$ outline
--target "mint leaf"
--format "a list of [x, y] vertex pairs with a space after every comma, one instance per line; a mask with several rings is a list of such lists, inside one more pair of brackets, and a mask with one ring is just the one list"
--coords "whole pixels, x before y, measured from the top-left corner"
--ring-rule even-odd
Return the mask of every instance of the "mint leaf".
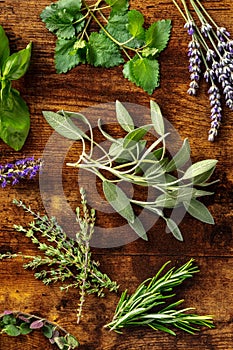
[[0, 26], [0, 68], [1, 68], [4, 62], [8, 57], [10, 54], [9, 41], [2, 26]]
[[25, 322], [21, 323], [19, 327], [20, 333], [20, 334], [25, 335], [26, 335], [32, 332], [32, 329], [30, 329], [30, 324]]
[[83, 47], [82, 47], [76, 50], [74, 47], [75, 44], [77, 44], [76, 38], [73, 38], [68, 40], [64, 39], [59, 39], [56, 41], [55, 58], [55, 64], [57, 73], [65, 73], [76, 66], [81, 63], [85, 63], [85, 57], [86, 49], [84, 44]]
[[144, 30], [143, 26], [144, 22], [144, 18], [141, 12], [140, 12], [136, 10], [132, 10], [128, 12], [128, 29], [131, 35], [135, 38], [145, 39], [144, 38]]
[[105, 0], [106, 3], [111, 6], [113, 11], [116, 12], [120, 12], [125, 11], [127, 10], [129, 6], [129, 2], [126, 0]]
[[30, 126], [30, 116], [28, 108], [24, 100], [20, 96], [19, 91], [12, 89], [8, 97], [9, 102], [8, 108], [0, 107], [0, 113], [1, 117], [0, 126], [0, 136], [4, 142], [17, 151], [21, 149], [24, 144], [28, 134]]
[[46, 26], [48, 30], [56, 34], [58, 38], [62, 38], [67, 39], [72, 38], [75, 34], [75, 29], [73, 24], [74, 18], [73, 16], [64, 10], [63, 11], [59, 10], [46, 20]]
[[130, 71], [130, 73], [129, 77], [133, 76], [133, 82], [135, 82], [137, 86], [139, 86], [143, 88], [148, 94], [152, 94], [154, 90], [159, 84], [159, 64], [157, 60], [152, 60], [145, 58], [139, 58], [136, 60], [131, 62]]
[[57, 2], [57, 4], [58, 8], [62, 9], [66, 8], [64, 9], [69, 9], [69, 11], [73, 11], [73, 12], [81, 9], [82, 4], [82, 0], [61, 0]]
[[18, 336], [20, 335], [20, 331], [19, 328], [12, 324], [8, 324], [10, 325], [6, 325], [3, 330], [7, 335], [12, 336]]
[[160, 52], [166, 48], [170, 36], [171, 26], [171, 20], [162, 20], [156, 22], [152, 24], [146, 32], [145, 37], [146, 45], [149, 47], [157, 48], [159, 52]]
[[128, 79], [130, 81], [136, 84], [136, 79], [133, 72], [133, 68], [134, 64], [138, 59], [139, 58], [135, 55], [132, 59], [124, 64], [123, 69], [123, 73], [124, 77]]
[[108, 68], [111, 67], [116, 66], [124, 62], [119, 49], [117, 45], [105, 35], [101, 33], [92, 32], [89, 38], [89, 41], [87, 45], [87, 62], [95, 66], [95, 67], [99, 66]]

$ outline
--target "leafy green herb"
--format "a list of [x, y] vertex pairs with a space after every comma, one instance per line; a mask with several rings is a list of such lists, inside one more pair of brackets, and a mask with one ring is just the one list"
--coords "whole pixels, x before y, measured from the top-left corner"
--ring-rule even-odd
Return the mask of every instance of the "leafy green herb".
[[[144, 18], [141, 12], [133, 9], [129, 11], [129, 3], [125, 0], [110, 0], [106, 1], [98, 0], [91, 5], [84, 0], [75, 1], [71, 0], [59, 0], [44, 9], [41, 14], [41, 19], [46, 25], [47, 29], [57, 36], [57, 40], [55, 52], [55, 59], [56, 69], [58, 73], [65, 73], [77, 65], [83, 63], [88, 63], [96, 67], [100, 66], [107, 68], [117, 66], [124, 63], [123, 71], [124, 77], [143, 89], [151, 95], [155, 88], [159, 86], [159, 66], [158, 59], [159, 53], [165, 49], [169, 40], [171, 28], [171, 20], [163, 20], [155, 22], [147, 29], [144, 28]], [[94, 32], [89, 30], [90, 25], [92, 21], [97, 23], [99, 27], [99, 31]]]
[[34, 315], [22, 312], [15, 312], [6, 310], [3, 314], [0, 314], [0, 333], [4, 333], [10, 336], [16, 337], [20, 335], [26, 335], [30, 333], [34, 330], [42, 330], [43, 335], [48, 339], [50, 343], [55, 344], [59, 349], [63, 350], [67, 350], [76, 349], [79, 345], [79, 343], [75, 337], [67, 332], [64, 328], [47, 320]]
[[172, 268], [161, 276], [162, 273], [169, 262], [164, 265], [154, 277], [148, 279], [138, 286], [135, 292], [131, 295], [128, 294], [126, 289], [122, 294], [116, 308], [114, 316], [111, 322], [105, 326], [116, 332], [120, 333], [123, 328], [136, 326], [151, 327], [152, 329], [166, 332], [172, 335], [176, 335], [173, 329], [174, 328], [180, 329], [191, 334], [193, 334], [198, 331], [200, 326], [203, 326], [211, 328], [213, 327], [212, 317], [208, 315], [204, 316], [188, 313], [192, 308], [177, 309], [178, 306], [183, 303], [183, 300], [179, 300], [171, 303], [169, 303], [169, 299], [175, 296], [173, 288], [180, 285], [188, 278], [193, 277], [193, 274], [198, 272], [198, 267], [193, 265], [193, 260], [191, 260], [179, 268], [178, 269]]
[[[94, 210], [88, 210], [84, 192], [81, 188], [82, 211], [83, 210], [82, 216], [79, 208], [77, 208], [77, 221], [80, 227], [80, 231], [76, 234], [76, 239], [70, 239], [57, 223], [55, 218], [50, 219], [46, 216], [42, 216], [38, 213], [34, 213], [31, 209], [26, 207], [22, 202], [14, 201], [17, 206], [21, 207], [27, 212], [34, 216], [35, 221], [31, 222], [29, 228], [27, 229], [17, 225], [14, 226], [16, 230], [23, 233], [27, 237], [31, 239], [32, 243], [36, 244], [38, 248], [44, 256], [39, 255], [35, 256], [22, 255], [21, 253], [15, 254], [8, 253], [4, 254], [0, 254], [0, 259], [9, 258], [14, 258], [22, 256], [25, 259], [32, 259], [29, 262], [24, 264], [24, 268], [37, 269], [41, 267], [44, 269], [34, 274], [35, 278], [41, 279], [43, 283], [47, 285], [51, 283], [60, 282], [64, 284], [68, 280], [69, 284], [62, 286], [61, 290], [67, 290], [70, 288], [78, 288], [80, 295], [80, 302], [77, 311], [77, 323], [79, 323], [86, 294], [95, 294], [100, 297], [104, 297], [104, 290], [117, 291], [118, 285], [110, 279], [107, 275], [102, 273], [99, 269], [99, 263], [92, 259], [90, 249], [90, 241], [94, 231], [95, 218], [95, 214]], [[48, 243], [44, 242], [41, 237], [46, 238]]]
[[31, 51], [31, 43], [24, 49], [10, 55], [9, 41], [1, 25], [0, 27], [0, 137], [4, 142], [17, 151], [23, 147], [29, 131], [30, 125], [30, 114], [27, 105], [20, 95], [18, 91], [11, 86], [13, 80], [19, 80], [26, 72], [30, 63]]
[[[79, 160], [75, 163], [68, 163], [68, 166], [82, 168], [95, 174], [102, 180], [104, 196], [110, 204], [128, 223], [139, 236], [146, 240], [147, 236], [140, 219], [134, 213], [134, 205], [144, 208], [165, 220], [167, 227], [166, 231], [171, 232], [179, 241], [183, 240], [179, 227], [173, 219], [165, 216], [163, 209], [171, 209], [183, 206], [189, 214], [201, 221], [210, 224], [215, 223], [208, 209], [196, 198], [209, 195], [213, 193], [196, 188], [196, 186], [203, 187], [210, 185], [208, 181], [215, 168], [217, 161], [213, 159], [203, 160], [193, 164], [185, 171], [183, 167], [190, 158], [190, 150], [189, 141], [185, 139], [182, 146], [172, 159], [166, 158], [166, 139], [167, 135], [160, 108], [155, 102], [151, 101], [151, 124], [135, 128], [133, 119], [123, 105], [117, 100], [116, 105], [116, 114], [118, 122], [127, 133], [124, 138], [114, 138], [104, 131], [99, 120], [98, 125], [100, 131], [106, 139], [110, 141], [110, 146], [108, 150], [103, 149], [94, 139], [93, 133], [90, 124], [82, 114], [61, 111], [57, 113], [46, 111], [42, 113], [50, 125], [60, 134], [73, 140], [82, 140], [83, 150]], [[142, 187], [142, 192], [145, 187], [149, 188], [154, 197], [150, 202], [130, 198], [118, 185], [123, 181]], [[89, 136], [74, 124], [70, 117], [80, 120], [89, 126]], [[147, 144], [146, 135], [153, 127], [159, 136], [149, 147]], [[101, 157], [93, 160], [93, 148], [94, 144], [101, 152]], [[91, 150], [89, 155], [85, 150], [85, 142], [91, 142]]]

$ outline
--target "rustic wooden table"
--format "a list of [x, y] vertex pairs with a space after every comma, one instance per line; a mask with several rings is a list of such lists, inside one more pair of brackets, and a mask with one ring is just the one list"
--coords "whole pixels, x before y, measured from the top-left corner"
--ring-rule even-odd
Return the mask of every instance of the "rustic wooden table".
[[[197, 98], [189, 97], [186, 92], [189, 81], [189, 75], [187, 69], [187, 48], [188, 38], [183, 28], [183, 21], [171, 0], [151, 0], [145, 1], [136, 0], [131, 2], [134, 8], [141, 10], [146, 17], [147, 26], [155, 19], [171, 18], [173, 26], [171, 39], [168, 48], [161, 55], [161, 86], [150, 97], [159, 103], [165, 116], [178, 131], [182, 139], [188, 137], [191, 145], [193, 161], [216, 157], [219, 162], [213, 179], [220, 179], [219, 184], [214, 185], [215, 195], [205, 201], [216, 222], [214, 226], [203, 224], [186, 214], [180, 226], [184, 235], [184, 242], [179, 242], [164, 232], [164, 223], [157, 221], [149, 231], [149, 242], [145, 242], [140, 239], [123, 246], [108, 249], [100, 248], [92, 248], [94, 257], [100, 261], [103, 270], [120, 283], [120, 292], [127, 288], [132, 292], [141, 281], [153, 275], [169, 259], [174, 264], [180, 265], [192, 257], [200, 267], [200, 273], [178, 289], [178, 296], [185, 299], [185, 306], [193, 305], [199, 314], [214, 314], [215, 328], [193, 336], [178, 332], [176, 337], [143, 328], [125, 331], [121, 336], [103, 329], [103, 325], [111, 319], [118, 297], [110, 293], [103, 300], [91, 295], [87, 298], [81, 323], [77, 326], [75, 309], [78, 301], [77, 291], [61, 292], [57, 285], [46, 286], [34, 278], [32, 272], [23, 270], [21, 259], [1, 261], [0, 288], [0, 312], [6, 309], [23, 311], [36, 314], [58, 323], [76, 336], [81, 342], [80, 349], [93, 350], [121, 349], [188, 350], [233, 350], [233, 261], [232, 212], [233, 208], [232, 193], [233, 170], [232, 165], [233, 113], [224, 109], [224, 118], [219, 137], [215, 143], [210, 143], [206, 140], [209, 123], [209, 106], [207, 94], [207, 86], [203, 82]], [[75, 68], [67, 74], [59, 75], [55, 73], [53, 58], [55, 37], [47, 31], [39, 16], [42, 10], [49, 2], [45, 0], [0, 0], [0, 22], [9, 37], [12, 51], [24, 48], [29, 41], [33, 42], [32, 59], [29, 72], [16, 84], [31, 109], [31, 131], [24, 148], [19, 152], [15, 152], [1, 142], [0, 160], [2, 164], [24, 156], [40, 157], [51, 134], [52, 130], [43, 117], [41, 111], [63, 109], [75, 111], [102, 103], [113, 102], [117, 99], [149, 107], [149, 96], [122, 77], [121, 67], [109, 69], [95, 68], [83, 65]], [[0, 189], [1, 201], [1, 214], [0, 251], [36, 253], [35, 247], [24, 237], [13, 230], [13, 224], [19, 223], [26, 225], [31, 219], [12, 204], [13, 198], [21, 199], [37, 211], [44, 212], [44, 207], [37, 178], [29, 182], [24, 182], [12, 187]], [[38, 331], [32, 335], [13, 338], [0, 334], [0, 349], [53, 349]], [[203, 4], [220, 25], [227, 27], [233, 34], [233, 0], [203, 0]], [[64, 167], [63, 185], [67, 201], [72, 208], [79, 205], [79, 197], [76, 174]], [[51, 191], [50, 200], [59, 206], [59, 196]], [[113, 217], [106, 225], [119, 224], [119, 217]], [[74, 158], [78, 157], [79, 149], [74, 149]], [[104, 214], [97, 213], [99, 223]], [[56, 165], [56, 154], [54, 154], [54, 162], [51, 167]]]

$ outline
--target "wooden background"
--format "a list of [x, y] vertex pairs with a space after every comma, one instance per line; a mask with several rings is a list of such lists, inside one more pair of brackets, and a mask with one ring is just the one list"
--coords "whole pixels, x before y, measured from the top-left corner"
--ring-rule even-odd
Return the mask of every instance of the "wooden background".
[[[121, 336], [103, 329], [103, 325], [111, 319], [119, 296], [108, 293], [105, 299], [98, 299], [94, 296], [87, 297], [81, 323], [77, 326], [75, 310], [78, 300], [78, 294], [76, 290], [65, 293], [61, 292], [58, 286], [44, 286], [41, 282], [34, 279], [32, 272], [23, 270], [21, 259], [1, 262], [0, 287], [0, 312], [6, 309], [17, 310], [33, 313], [58, 323], [76, 336], [81, 343], [80, 349], [91, 350], [141, 349], [170, 350], [233, 350], [233, 290], [232, 183], [233, 179], [232, 162], [233, 113], [225, 109], [222, 127], [216, 143], [210, 143], [206, 140], [209, 126], [209, 107], [206, 84], [202, 83], [198, 98], [189, 97], [186, 93], [189, 82], [187, 55], [188, 37], [183, 28], [183, 21], [171, 0], [136, 0], [131, 2], [133, 8], [141, 10], [146, 17], [146, 26], [158, 19], [171, 18], [173, 25], [171, 40], [168, 49], [161, 54], [161, 85], [151, 97], [159, 103], [165, 116], [178, 131], [182, 139], [188, 137], [191, 145], [193, 161], [216, 157], [219, 162], [213, 179], [220, 179], [220, 183], [212, 187], [216, 194], [205, 202], [215, 218], [215, 226], [203, 224], [186, 215], [180, 226], [184, 236], [184, 243], [178, 242], [170, 235], [164, 233], [164, 224], [160, 220], [149, 230], [149, 242], [138, 240], [126, 245], [110, 249], [92, 249], [95, 258], [100, 261], [102, 269], [120, 284], [120, 292], [127, 288], [132, 292], [140, 282], [153, 275], [162, 264], [168, 260], [179, 266], [191, 258], [195, 258], [201, 272], [178, 289], [178, 297], [185, 298], [185, 306], [194, 306], [198, 314], [213, 314], [216, 328], [212, 330], [204, 330], [200, 334], [192, 336], [179, 332], [175, 337], [143, 328], [125, 331]], [[49, 2], [45, 0], [38, 1], [34, 0], [0, 0], [0, 22], [9, 37], [12, 51], [24, 48], [29, 41], [33, 41], [33, 53], [29, 72], [16, 85], [29, 106], [31, 113], [31, 132], [22, 151], [14, 152], [1, 142], [0, 160], [2, 164], [24, 156], [41, 156], [52, 131], [43, 118], [41, 111], [63, 109], [77, 111], [89, 106], [118, 100], [149, 106], [149, 96], [122, 77], [121, 68], [104, 69], [81, 65], [65, 75], [56, 75], [54, 67], [53, 57], [55, 37], [47, 31], [39, 16], [42, 10]], [[22, 199], [34, 209], [44, 212], [38, 181], [34, 181], [21, 183], [12, 188], [0, 189], [1, 209], [0, 251], [22, 252], [32, 254], [38, 252], [31, 243], [12, 228], [15, 223], [27, 224], [31, 219], [20, 210], [12, 205], [12, 198]], [[13, 338], [0, 334], [0, 349], [53, 349], [37, 331], [32, 335]], [[220, 25], [225, 26], [233, 33], [233, 0], [202, 0], [203, 4]], [[63, 182], [67, 201], [73, 209], [80, 204], [76, 174], [64, 167], [63, 171], [64, 175]], [[79, 150], [75, 149], [73, 156], [78, 157]], [[51, 200], [60, 202], [51, 194]], [[106, 225], [117, 224], [109, 220]], [[52, 167], [56, 164], [56, 154], [54, 154], [54, 163]], [[99, 223], [102, 215], [97, 213]]]

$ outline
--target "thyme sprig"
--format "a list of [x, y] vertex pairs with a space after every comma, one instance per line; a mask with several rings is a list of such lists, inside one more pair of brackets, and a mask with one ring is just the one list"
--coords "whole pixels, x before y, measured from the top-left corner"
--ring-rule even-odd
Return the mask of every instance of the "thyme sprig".
[[0, 314], [0, 333], [15, 337], [29, 334], [35, 330], [41, 330], [44, 336], [48, 339], [50, 343], [56, 345], [58, 349], [64, 350], [68, 350], [75, 349], [79, 346], [78, 340], [72, 335], [68, 333], [65, 329], [58, 325], [44, 318], [39, 317], [35, 315], [23, 312], [17, 311], [11, 311], [7, 310]]
[[[75, 239], [68, 237], [61, 227], [57, 223], [55, 217], [49, 218], [34, 212], [20, 201], [14, 200], [14, 203], [32, 215], [36, 219], [30, 223], [29, 228], [25, 228], [20, 225], [13, 225], [18, 232], [21, 232], [33, 242], [43, 254], [43, 256], [37, 255], [36, 256], [24, 255], [21, 253], [16, 254], [6, 253], [0, 255], [0, 259], [21, 257], [31, 260], [23, 265], [25, 269], [33, 269], [43, 268], [34, 274], [35, 278], [40, 279], [46, 285], [51, 283], [62, 282], [60, 289], [66, 291], [72, 288], [78, 288], [80, 295], [79, 304], [77, 310], [77, 323], [79, 323], [81, 318], [82, 310], [86, 294], [95, 294], [100, 297], [104, 296], [105, 289], [112, 291], [117, 291], [118, 285], [110, 279], [107, 275], [102, 273], [99, 269], [99, 262], [92, 259], [89, 242], [94, 232], [95, 216], [95, 212], [93, 209], [89, 210], [86, 203], [85, 191], [81, 189], [81, 193], [82, 215], [79, 207], [77, 210], [77, 221], [80, 227]], [[45, 238], [48, 242], [47, 244], [42, 238]]]
[[178, 269], [172, 268], [161, 276], [161, 274], [169, 262], [165, 263], [159, 271], [153, 278], [149, 278], [137, 287], [136, 291], [130, 296], [126, 290], [122, 293], [114, 314], [112, 321], [104, 326], [116, 332], [121, 333], [122, 328], [137, 326], [148, 326], [155, 330], [163, 331], [175, 336], [176, 334], [172, 328], [180, 329], [188, 333], [193, 334], [198, 331], [200, 326], [213, 328], [212, 316], [208, 315], [202, 316], [190, 313], [187, 313], [194, 308], [176, 309], [185, 300], [180, 300], [169, 303], [169, 299], [175, 296], [173, 289], [183, 283], [187, 278], [191, 278], [195, 273], [199, 272], [198, 268], [193, 263], [192, 259]]

